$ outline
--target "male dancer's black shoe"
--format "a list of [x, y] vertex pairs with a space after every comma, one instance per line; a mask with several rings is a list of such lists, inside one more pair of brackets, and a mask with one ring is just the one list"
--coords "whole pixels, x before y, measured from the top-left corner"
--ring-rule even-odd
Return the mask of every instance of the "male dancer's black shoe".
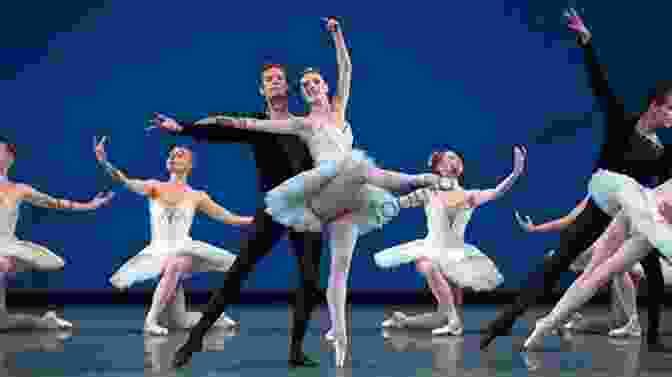
[[483, 350], [498, 336], [507, 336], [511, 335], [513, 325], [516, 320], [516, 317], [511, 317], [507, 318], [499, 318], [492, 322], [490, 326], [486, 329], [486, 333], [481, 337], [480, 344], [480, 349]]
[[293, 356], [289, 359], [288, 363], [290, 368], [303, 367], [318, 367], [320, 362], [310, 359], [305, 353], [300, 353], [300, 354]]
[[177, 350], [174, 356], [172, 364], [174, 368], [180, 368], [184, 366], [189, 363], [192, 357], [194, 352], [200, 352], [202, 349], [202, 341], [194, 341], [188, 338], [188, 341]]

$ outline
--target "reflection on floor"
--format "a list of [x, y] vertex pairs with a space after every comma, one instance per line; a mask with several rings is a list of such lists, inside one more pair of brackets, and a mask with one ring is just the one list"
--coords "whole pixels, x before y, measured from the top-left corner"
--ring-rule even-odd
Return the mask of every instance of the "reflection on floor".
[[[497, 308], [492, 306], [466, 306], [464, 337], [434, 336], [428, 331], [382, 330], [378, 325], [393, 309], [419, 313], [423, 308], [356, 306], [350, 312], [352, 354], [343, 370], [333, 368], [333, 355], [321, 336], [326, 325], [318, 313], [306, 339], [306, 351], [323, 363], [319, 368], [289, 370], [286, 363], [290, 317], [286, 306], [269, 306], [241, 306], [231, 309], [232, 317], [240, 320], [241, 328], [236, 330], [220, 329], [209, 334], [206, 340], [206, 352], [195, 355], [192, 364], [177, 372], [169, 367], [173, 352], [184, 341], [186, 333], [178, 330], [165, 337], [145, 336], [140, 330], [145, 309], [139, 306], [67, 307], [64, 311], [65, 318], [74, 322], [77, 327], [70, 332], [9, 332], [0, 334], [0, 376], [163, 376], [258, 376], [353, 376], [381, 377], [440, 376], [628, 376], [664, 376], [672, 369], [672, 353], [649, 352], [639, 338], [613, 339], [607, 337], [604, 319], [607, 307], [594, 307], [583, 313], [595, 321], [589, 327], [599, 333], [566, 333], [548, 338], [543, 352], [520, 352], [520, 347], [529, 332], [529, 324], [548, 309], [540, 308], [517, 323], [512, 336], [499, 338], [484, 353], [478, 350], [479, 328], [494, 317]], [[664, 315], [664, 329], [672, 330], [672, 312]], [[666, 335], [663, 340], [672, 345], [672, 338]], [[642, 313], [642, 325], [646, 323], [646, 313]]]

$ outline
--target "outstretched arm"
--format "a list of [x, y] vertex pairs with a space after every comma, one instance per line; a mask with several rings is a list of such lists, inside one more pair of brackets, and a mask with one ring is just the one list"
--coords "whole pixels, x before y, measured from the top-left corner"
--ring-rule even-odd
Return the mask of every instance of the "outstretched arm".
[[340, 25], [335, 18], [327, 18], [327, 27], [333, 38], [336, 47], [338, 71], [338, 81], [336, 94], [334, 97], [333, 103], [336, 109], [342, 116], [344, 120], [349, 99], [351, 87], [351, 80], [352, 66], [350, 57]]
[[247, 225], [253, 223], [254, 218], [247, 216], [239, 216], [234, 214], [225, 208], [216, 203], [207, 193], [202, 193], [200, 200], [199, 200], [197, 208], [204, 213], [215, 220], [228, 224], [237, 225]]
[[[162, 114], [156, 113], [150, 122], [151, 126], [146, 129], [159, 128], [166, 131], [174, 136], [188, 136], [200, 141], [205, 141], [213, 143], [232, 143], [255, 144], [260, 133], [244, 129], [219, 127], [215, 122], [208, 122], [211, 124], [203, 124], [204, 119], [200, 122], [194, 122], [178, 121]], [[249, 118], [264, 118], [264, 113], [248, 113], [226, 112], [216, 114], [238, 118], [242, 117]]]
[[108, 137], [104, 136], [98, 143], [94, 136], [94, 147], [97, 160], [99, 163], [112, 178], [114, 180], [121, 183], [131, 191], [135, 192], [142, 195], [147, 195], [150, 190], [152, 181], [133, 179], [128, 178], [123, 172], [114, 166], [108, 161], [104, 145]]
[[524, 147], [514, 147], [514, 165], [513, 172], [508, 177], [498, 184], [495, 188], [486, 190], [474, 190], [470, 192], [470, 203], [471, 207], [475, 208], [498, 198], [505, 193], [509, 191], [518, 178], [522, 173], [524, 168], [527, 152]]
[[217, 126], [223, 128], [234, 128], [246, 130], [257, 131], [280, 134], [292, 134], [299, 135], [307, 126], [307, 121], [303, 118], [296, 117], [288, 119], [279, 120], [275, 120], [247, 118], [237, 118], [223, 115], [219, 115], [200, 120], [194, 124], [198, 127], [203, 126]]
[[516, 220], [523, 229], [529, 232], [546, 232], [562, 230], [574, 222], [578, 216], [585, 208], [591, 194], [587, 194], [587, 196], [580, 202], [577, 205], [569, 214], [561, 218], [537, 225], [534, 224], [528, 215], [524, 221], [517, 211], [515, 213]]
[[582, 19], [575, 10], [571, 9], [564, 13], [568, 21], [568, 28], [577, 34], [577, 39], [584, 52], [585, 67], [589, 78], [590, 85], [596, 98], [598, 105], [607, 118], [607, 128], [610, 133], [607, 138], [621, 140], [622, 132], [628, 132], [632, 130], [611, 129], [610, 127], [614, 122], [617, 127], [622, 125], [621, 121], [626, 118], [626, 110], [623, 101], [615, 95], [609, 84], [606, 70], [599, 60], [592, 43], [592, 35], [584, 23]]
[[47, 194], [41, 192], [28, 185], [21, 185], [21, 198], [26, 201], [35, 206], [46, 208], [58, 209], [76, 211], [83, 211], [94, 210], [105, 204], [111, 200], [115, 193], [98, 193], [90, 202], [81, 202], [64, 199], [55, 198]]

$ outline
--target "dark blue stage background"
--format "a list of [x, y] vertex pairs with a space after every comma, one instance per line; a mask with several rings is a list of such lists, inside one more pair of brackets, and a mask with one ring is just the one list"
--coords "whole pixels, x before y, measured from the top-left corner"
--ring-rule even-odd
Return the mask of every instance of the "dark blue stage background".
[[[513, 219], [514, 208], [541, 221], [566, 214], [582, 197], [602, 135], [601, 115], [593, 111], [594, 105], [574, 39], [565, 29], [561, 11], [567, 2], [546, 0], [542, 6], [502, 0], [486, 2], [452, 2], [449, 9], [388, 9], [386, 13], [349, 12], [342, 22], [354, 69], [349, 116], [359, 146], [368, 150], [384, 167], [412, 172], [423, 172], [428, 155], [435, 147], [451, 147], [465, 154], [467, 187], [491, 187], [511, 172], [513, 144], [528, 145], [529, 163], [526, 174], [506, 197], [476, 211], [466, 237], [495, 259], [506, 279], [503, 288], [518, 288], [523, 273], [557, 243], [557, 234], [523, 234]], [[295, 73], [307, 65], [321, 67], [334, 88], [336, 54], [317, 16], [285, 16], [260, 3], [256, 9], [231, 9], [225, 1], [217, 5], [151, 5], [145, 2], [100, 2], [94, 10], [65, 3], [4, 11], [1, 97], [4, 134], [18, 142], [20, 154], [13, 176], [55, 196], [84, 200], [112, 185], [93, 159], [92, 137], [109, 135], [109, 159], [135, 177], [165, 177], [163, 164], [167, 146], [174, 141], [158, 132], [146, 133], [143, 129], [152, 112], [158, 111], [179, 117], [196, 118], [215, 111], [257, 111], [263, 107], [257, 91], [258, 68], [265, 61], [288, 63]], [[94, 213], [68, 214], [22, 207], [19, 236], [47, 246], [67, 259], [65, 272], [27, 274], [19, 279], [19, 286], [38, 288], [98, 289], [109, 287], [107, 279], [124, 260], [142, 249], [149, 238], [147, 205], [142, 198], [117, 187], [119, 194], [110, 206]], [[636, 10], [617, 2], [586, 2], [585, 17], [601, 56], [610, 71], [613, 86], [632, 111], [642, 110], [644, 95], [656, 79], [672, 77], [667, 18], [671, 6], [660, 2]], [[255, 169], [248, 146], [235, 145], [196, 145], [197, 165], [191, 184], [207, 190], [223, 205], [242, 214], [252, 214], [257, 202]], [[352, 290], [412, 290], [424, 285], [411, 266], [392, 272], [378, 270], [371, 259], [373, 252], [426, 235], [423, 210], [409, 210], [381, 231], [362, 238], [354, 258], [351, 279]], [[284, 289], [294, 285], [295, 262], [283, 241], [272, 256], [262, 262], [247, 287], [257, 289]], [[200, 217], [193, 226], [193, 237], [236, 251], [241, 231]], [[196, 278], [191, 286], [201, 288], [220, 284], [222, 278], [214, 274]], [[327, 272], [329, 255], [325, 253], [323, 272]], [[293, 111], [304, 109], [296, 100]]]

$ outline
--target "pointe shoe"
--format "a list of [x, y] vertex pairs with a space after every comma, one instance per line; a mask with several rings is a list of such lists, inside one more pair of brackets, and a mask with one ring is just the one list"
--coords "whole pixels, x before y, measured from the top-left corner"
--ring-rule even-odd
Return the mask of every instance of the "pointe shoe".
[[147, 323], [146, 321], [144, 328], [144, 332], [151, 335], [158, 336], [164, 336], [168, 335], [168, 329], [160, 326], [156, 323]]
[[53, 311], [48, 311], [43, 315], [42, 319], [46, 320], [51, 321], [56, 324], [57, 328], [62, 329], [70, 329], [73, 327], [72, 323], [63, 319], [58, 317], [56, 313]]
[[628, 322], [625, 326], [611, 330], [608, 334], [611, 337], [640, 337], [642, 333], [641, 327], [637, 316], [632, 316]]
[[462, 336], [464, 331], [463, 325], [461, 321], [455, 319], [450, 321], [450, 323], [442, 327], [438, 328], [432, 330], [432, 335], [439, 336], [443, 335], [447, 335]]
[[532, 350], [539, 347], [542, 343], [544, 337], [552, 334], [553, 329], [550, 325], [545, 317], [537, 321], [534, 331], [526, 340], [523, 345], [524, 350]]
[[334, 348], [335, 363], [337, 368], [343, 368], [347, 352], [347, 338], [343, 336], [335, 336], [332, 344]]
[[572, 330], [576, 329], [580, 327], [579, 324], [582, 320], [583, 322], [583, 317], [580, 313], [576, 312], [571, 315], [569, 319], [562, 327], [568, 330]]
[[226, 313], [222, 313], [213, 326], [217, 327], [230, 328], [236, 327], [240, 324], [239, 323], [230, 318]]
[[408, 318], [404, 313], [400, 312], [394, 312], [391, 317], [382, 322], [381, 325], [384, 328], [403, 328], [403, 321], [404, 321]]

